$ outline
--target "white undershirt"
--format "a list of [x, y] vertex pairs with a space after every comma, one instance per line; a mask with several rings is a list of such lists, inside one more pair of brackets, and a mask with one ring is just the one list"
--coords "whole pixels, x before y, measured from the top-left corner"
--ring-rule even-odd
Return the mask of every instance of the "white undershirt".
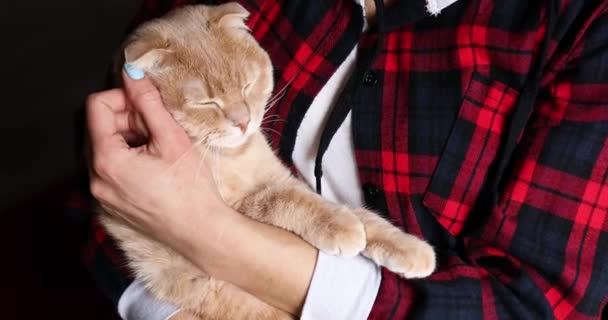
[[[371, 261], [361, 256], [350, 258], [332, 256], [319, 252], [316, 266], [302, 313], [301, 319], [306, 320], [329, 319], [365, 319], [370, 312], [376, 297], [381, 279], [380, 269]], [[318, 94], [307, 111], [299, 128], [292, 157], [294, 164], [302, 179], [314, 189], [316, 182], [314, 171], [315, 160], [321, 135], [332, 108], [335, 104], [348, 78], [355, 68], [357, 47], [355, 47]], [[323, 176], [321, 181], [324, 199], [354, 207], [363, 207], [363, 195], [361, 191], [355, 159], [352, 135], [351, 115], [350, 113], [335, 133], [323, 157]]]
[[[314, 171], [316, 157], [321, 135], [332, 107], [335, 103], [348, 76], [352, 73], [356, 57], [356, 48], [349, 55], [322, 89], [313, 101], [309, 109], [306, 113], [298, 130], [292, 157], [295, 166], [302, 179], [314, 189], [316, 182]], [[339, 128], [332, 139], [323, 157], [323, 176], [321, 182], [324, 197], [332, 201], [345, 204], [355, 208], [363, 205], [363, 201], [354, 154], [351, 127], [351, 112]]]
[[[301, 319], [308, 320], [330, 319], [335, 320], [347, 319], [351, 320], [366, 319], [374, 303], [381, 280], [380, 268], [362, 256], [348, 258], [331, 256], [320, 252], [302, 313]], [[320, 138], [328, 116], [356, 62], [356, 46], [314, 99], [298, 130], [292, 157], [294, 164], [302, 179], [314, 189], [316, 181], [314, 174], [314, 166]], [[360, 207], [364, 204], [355, 160], [350, 112], [333, 137], [323, 158], [323, 176], [321, 180], [323, 195], [326, 199], [353, 207]], [[119, 313], [124, 320], [166, 320], [179, 311], [176, 307], [160, 301], [148, 294], [142, 283], [136, 280], [127, 289], [120, 298], [118, 306]], [[427, 9], [434, 15], [457, 0], [427, 0]], [[364, 0], [354, 0], [363, 7]]]

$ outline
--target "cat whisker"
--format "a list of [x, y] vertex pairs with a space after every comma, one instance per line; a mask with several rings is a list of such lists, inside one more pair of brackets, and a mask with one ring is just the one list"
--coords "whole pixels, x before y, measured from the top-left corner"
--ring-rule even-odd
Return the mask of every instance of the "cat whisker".
[[275, 119], [273, 120], [266, 120], [262, 122], [262, 125], [268, 125], [279, 122], [286, 122], [286, 120], [284, 119]]
[[284, 122], [287, 120], [283, 119], [279, 119], [279, 115], [271, 115], [262, 119], [262, 123], [271, 122], [269, 123], [276, 122], [280, 122], [278, 121]]
[[199, 140], [197, 144], [199, 144], [203, 149], [203, 151], [200, 159], [199, 160], [199, 164], [198, 164], [195, 176], [195, 182], [198, 182], [200, 171], [207, 155], [209, 153], [210, 149], [209, 147], [203, 145], [203, 143], [206, 137], [200, 140]]
[[286, 94], [287, 90], [287, 89], [290, 85], [290, 83], [286, 84], [283, 90], [277, 92], [274, 96], [270, 97], [267, 102], [267, 105], [271, 104], [279, 100]]
[[278, 100], [276, 101], [270, 102], [266, 104], [264, 108], [264, 112], [265, 114], [270, 110], [277, 104]]
[[265, 112], [266, 112], [271, 109], [274, 105], [283, 98], [287, 91], [283, 91], [283, 92], [278, 93], [275, 97], [268, 100], [265, 107]]
[[274, 103], [270, 105], [266, 105], [264, 108], [264, 113], [266, 113], [272, 109], [276, 104], [277, 103]]
[[265, 132], [267, 131], [275, 134], [280, 136], [280, 132], [274, 129], [268, 128], [263, 128], [261, 129]]
[[299, 74], [302, 70], [301, 68], [283, 87], [272, 96], [268, 99], [267, 106], [265, 109], [265, 112], [269, 110], [284, 96], [288, 89]]
[[[221, 163], [220, 158], [220, 156], [222, 148], [218, 146], [219, 150], [218, 151], [214, 153], [215, 159], [213, 166], [215, 170], [212, 170], [212, 175], [217, 187], [220, 192], [220, 197], [225, 201], [224, 197], [221, 192], [222, 188], [221, 174], [220, 167], [219, 167]], [[220, 143], [218, 145], [222, 146], [223, 142], [222, 139], [220, 139]]]
[[293, 79], [288, 82], [285, 84], [283, 88], [275, 93], [275, 94], [268, 98], [267, 104], [270, 104], [275, 101], [286, 92], [288, 88], [291, 84], [293, 80], [294, 79], [295, 79], [295, 75]]

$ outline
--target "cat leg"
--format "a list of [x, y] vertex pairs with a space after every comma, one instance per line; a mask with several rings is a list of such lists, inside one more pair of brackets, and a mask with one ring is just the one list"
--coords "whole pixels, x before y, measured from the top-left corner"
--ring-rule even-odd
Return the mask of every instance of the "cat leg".
[[385, 267], [391, 271], [405, 278], [420, 278], [428, 276], [434, 271], [436, 264], [436, 260], [435, 253], [432, 247], [426, 242], [413, 235], [404, 232], [386, 220], [371, 211], [364, 209], [354, 209], [353, 212], [363, 223], [367, 238], [367, 245], [361, 254], [373, 260], [377, 264]]
[[332, 203], [324, 199], [299, 182], [294, 179], [288, 183], [266, 186], [252, 193], [243, 199], [238, 207], [238, 211], [256, 220], [282, 228], [295, 233], [317, 248], [329, 254], [335, 255], [352, 256], [359, 254], [365, 246], [365, 230], [360, 220], [347, 207]]

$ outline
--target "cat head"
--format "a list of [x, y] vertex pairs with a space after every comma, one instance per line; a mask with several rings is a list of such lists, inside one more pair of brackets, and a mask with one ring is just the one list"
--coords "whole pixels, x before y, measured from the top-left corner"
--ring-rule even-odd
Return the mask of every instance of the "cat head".
[[242, 145], [261, 125], [266, 105], [271, 95], [273, 86], [272, 67], [269, 57], [249, 32], [244, 22], [249, 13], [240, 4], [228, 3], [220, 6], [189, 6], [178, 9], [164, 17], [147, 23], [138, 28], [128, 40], [125, 49], [125, 59], [127, 63], [144, 70], [157, 87], [168, 110], [194, 141], [211, 147], [232, 148]]

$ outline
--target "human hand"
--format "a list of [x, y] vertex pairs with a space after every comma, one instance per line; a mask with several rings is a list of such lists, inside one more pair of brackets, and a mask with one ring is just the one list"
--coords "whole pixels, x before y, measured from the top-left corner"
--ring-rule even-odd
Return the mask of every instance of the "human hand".
[[[221, 211], [226, 207], [218, 192], [210, 173], [185, 132], [174, 120], [163, 105], [159, 92], [148, 79], [142, 78], [135, 80], [123, 73], [125, 89], [115, 89], [91, 95], [87, 102], [87, 118], [92, 151], [90, 188], [92, 193], [104, 207], [139, 230], [171, 246], [178, 246], [180, 241], [187, 241], [189, 233], [200, 232], [201, 225], [192, 222], [202, 215], [209, 215]], [[147, 136], [144, 144], [137, 146], [131, 144], [137, 140], [141, 140], [144, 131]], [[206, 224], [213, 219], [204, 219]], [[144, 122], [147, 129], [142, 128]]]
[[[87, 101], [87, 117], [92, 150], [91, 181], [91, 192], [105, 208], [137, 229], [173, 248], [210, 275], [234, 284], [264, 301], [295, 315], [301, 310], [316, 261], [317, 251], [302, 239], [288, 231], [249, 219], [228, 207], [221, 198], [208, 169], [186, 134], [165, 109], [157, 89], [146, 79], [133, 80], [124, 75], [125, 89], [111, 90], [92, 95]], [[132, 142], [139, 142], [144, 131], [148, 133], [144, 143], [134, 147]], [[175, 319], [188, 319], [186, 314], [177, 314]], [[146, 131], [137, 123], [146, 123]]]

